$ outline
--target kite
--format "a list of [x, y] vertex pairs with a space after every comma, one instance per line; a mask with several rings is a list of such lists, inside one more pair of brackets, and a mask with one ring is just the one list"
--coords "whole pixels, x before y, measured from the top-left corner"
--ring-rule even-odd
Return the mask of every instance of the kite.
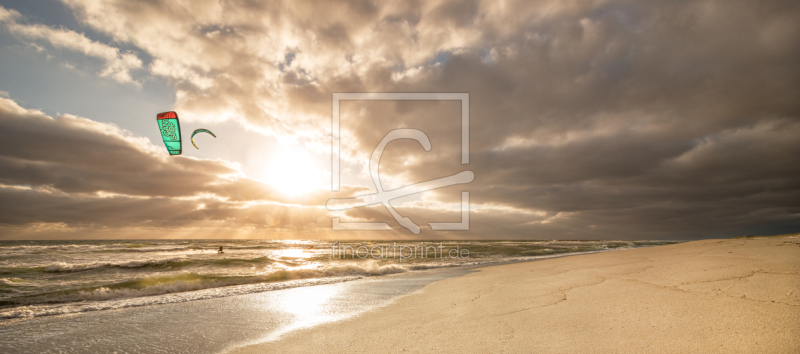
[[197, 149], [199, 149], [195, 143], [193, 142], [193, 138], [197, 133], [201, 133], [201, 132], [210, 134], [211, 135], [215, 138], [216, 138], [216, 135], [212, 132], [210, 130], [204, 129], [196, 129], [192, 134], [190, 140], [193, 146]]
[[157, 114], [157, 120], [163, 141], [170, 155], [180, 155], [182, 152], [180, 125], [177, 113], [173, 111], [167, 112]]

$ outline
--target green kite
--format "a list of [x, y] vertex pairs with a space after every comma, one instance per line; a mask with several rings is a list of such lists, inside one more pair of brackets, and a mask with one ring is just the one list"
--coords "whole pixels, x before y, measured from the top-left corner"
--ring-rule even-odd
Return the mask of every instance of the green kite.
[[180, 155], [182, 152], [180, 125], [177, 113], [171, 110], [170, 112], [166, 112], [157, 114], [157, 120], [163, 141], [170, 155]]

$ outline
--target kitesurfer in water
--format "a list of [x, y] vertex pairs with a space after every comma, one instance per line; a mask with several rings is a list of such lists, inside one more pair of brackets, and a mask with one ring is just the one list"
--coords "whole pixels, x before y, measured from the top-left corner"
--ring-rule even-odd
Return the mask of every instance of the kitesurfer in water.
[[218, 252], [216, 253], [224, 253], [223, 250], [223, 246], [220, 246]]

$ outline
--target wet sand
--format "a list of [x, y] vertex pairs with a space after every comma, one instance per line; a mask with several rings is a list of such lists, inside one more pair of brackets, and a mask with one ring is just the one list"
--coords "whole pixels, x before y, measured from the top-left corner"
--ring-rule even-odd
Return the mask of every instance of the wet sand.
[[454, 267], [389, 275], [339, 283], [303, 287], [194, 301], [42, 317], [29, 319], [0, 321], [0, 353], [185, 353], [198, 354], [223, 352], [247, 343], [258, 343], [298, 329], [355, 316], [362, 312], [388, 304], [395, 298], [415, 291], [432, 282], [469, 273], [471, 267]]
[[236, 353], [376, 352], [513, 353], [800, 353], [800, 238], [796, 235], [784, 237], [707, 240], [648, 248], [560, 258], [482, 268], [478, 272], [429, 284], [417, 292], [397, 299], [390, 304], [347, 319], [291, 332], [277, 339], [234, 349]]

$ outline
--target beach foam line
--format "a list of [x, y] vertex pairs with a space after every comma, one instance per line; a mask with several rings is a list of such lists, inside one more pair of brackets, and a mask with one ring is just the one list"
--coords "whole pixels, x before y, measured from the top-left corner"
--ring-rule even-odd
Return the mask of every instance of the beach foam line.
[[343, 277], [339, 278], [333, 278], [298, 280], [275, 283], [266, 283], [250, 284], [220, 288], [210, 288], [196, 291], [172, 293], [154, 296], [145, 296], [102, 301], [84, 301], [61, 304], [41, 304], [22, 306], [0, 310], [0, 320], [19, 320], [50, 316], [108, 310], [176, 303], [241, 295], [308, 286], [330, 284], [356, 280], [363, 277]]

